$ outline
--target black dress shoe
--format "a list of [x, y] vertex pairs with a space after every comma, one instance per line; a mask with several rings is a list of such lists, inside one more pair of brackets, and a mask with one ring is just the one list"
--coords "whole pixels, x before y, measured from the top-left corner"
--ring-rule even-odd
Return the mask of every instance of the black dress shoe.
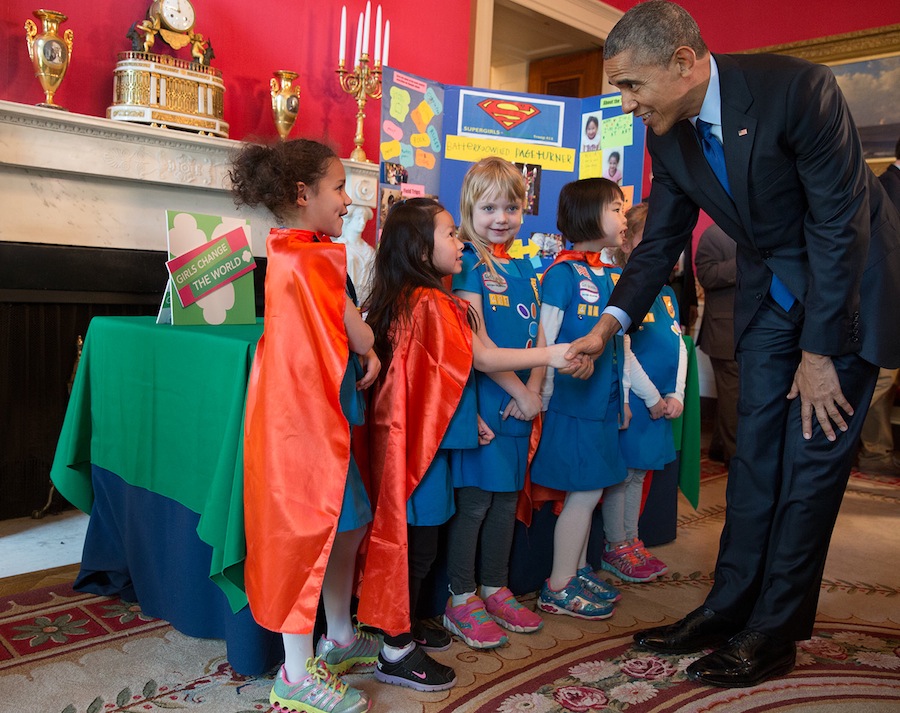
[[745, 630], [732, 637], [725, 646], [699, 659], [687, 667], [686, 673], [689, 678], [714, 686], [729, 688], [737, 688], [754, 686], [767, 680], [787, 674], [795, 667], [796, 647], [794, 642], [781, 640], [759, 631]]
[[670, 625], [643, 630], [634, 634], [634, 640], [637, 645], [660, 653], [673, 654], [694, 652], [709, 647], [715, 647], [724, 644], [737, 628], [731, 621], [704, 606], [693, 611], [678, 622]]

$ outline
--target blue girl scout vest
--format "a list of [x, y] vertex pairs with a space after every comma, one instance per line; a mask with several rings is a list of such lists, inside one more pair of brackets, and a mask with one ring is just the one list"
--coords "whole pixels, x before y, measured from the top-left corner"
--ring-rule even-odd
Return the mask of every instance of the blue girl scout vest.
[[[452, 289], [466, 291], [481, 295], [486, 332], [498, 347], [517, 348], [533, 347], [537, 338], [540, 306], [539, 284], [533, 267], [527, 259], [512, 259], [502, 266], [504, 270], [492, 275], [484, 264], [478, 265], [479, 256], [470, 242], [464, 245], [462, 271], [453, 277]], [[479, 413], [496, 435], [529, 437], [532, 423], [511, 418], [502, 421], [500, 415], [512, 398], [487, 375], [476, 371], [475, 375]], [[531, 370], [521, 370], [515, 373], [525, 383]]]

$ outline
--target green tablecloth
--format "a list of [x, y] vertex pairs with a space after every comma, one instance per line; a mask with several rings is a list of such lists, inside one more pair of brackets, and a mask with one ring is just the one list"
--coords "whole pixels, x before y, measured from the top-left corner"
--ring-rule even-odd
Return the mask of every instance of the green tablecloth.
[[698, 508], [700, 488], [700, 447], [701, 425], [699, 386], [699, 376], [695, 344], [691, 336], [684, 336], [683, 339], [687, 349], [688, 361], [688, 368], [685, 387], [684, 411], [681, 417], [673, 421], [673, 433], [676, 450], [680, 452], [679, 487], [686, 498], [694, 508]]
[[153, 317], [97, 317], [90, 324], [50, 476], [61, 494], [80, 510], [90, 514], [93, 498], [91, 464], [110, 470], [131, 485], [141, 487], [174, 500], [200, 515], [197, 535], [212, 548], [211, 579], [223, 590], [234, 612], [248, 603], [243, 588], [243, 561], [246, 554], [243, 525], [243, 419], [249, 369], [262, 328], [262, 319], [254, 325], [208, 327], [157, 325]]

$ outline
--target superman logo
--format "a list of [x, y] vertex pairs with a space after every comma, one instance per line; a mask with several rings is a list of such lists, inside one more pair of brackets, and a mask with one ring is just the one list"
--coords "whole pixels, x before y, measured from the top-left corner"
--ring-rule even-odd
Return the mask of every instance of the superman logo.
[[540, 110], [532, 104], [498, 99], [486, 99], [477, 105], [482, 109], [505, 129], [509, 130], [540, 114]]

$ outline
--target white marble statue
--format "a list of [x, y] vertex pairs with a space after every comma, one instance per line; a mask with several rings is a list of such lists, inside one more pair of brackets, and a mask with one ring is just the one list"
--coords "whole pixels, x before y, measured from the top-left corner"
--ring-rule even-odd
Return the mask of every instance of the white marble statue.
[[361, 205], [350, 205], [347, 214], [344, 218], [343, 233], [336, 241], [346, 245], [347, 255], [347, 269], [357, 294], [359, 304], [363, 305], [371, 290], [371, 282], [375, 255], [375, 251], [362, 237], [362, 233], [367, 223], [374, 215], [372, 209]]

